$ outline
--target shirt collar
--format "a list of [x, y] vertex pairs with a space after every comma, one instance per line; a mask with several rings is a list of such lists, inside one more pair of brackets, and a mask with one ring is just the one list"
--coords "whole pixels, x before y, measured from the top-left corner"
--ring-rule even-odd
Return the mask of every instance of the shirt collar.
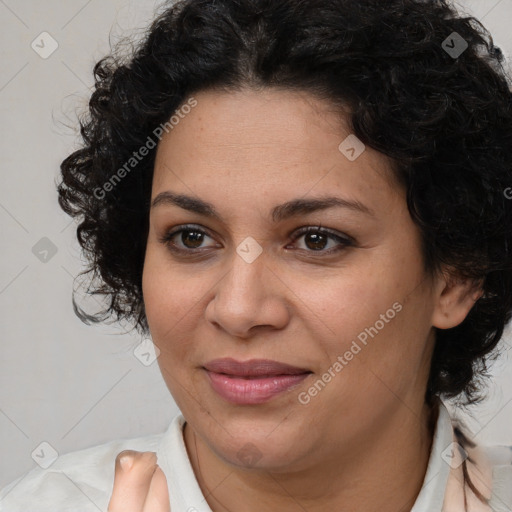
[[447, 409], [441, 401], [439, 401], [438, 417], [436, 425], [428, 464], [422, 487], [413, 507], [410, 512], [441, 512], [443, 504], [450, 468], [447, 458], [447, 453], [453, 440], [453, 428], [450, 416]]
[[167, 431], [162, 438], [157, 450], [157, 462], [166, 476], [172, 511], [208, 512], [212, 511], [203, 495], [190, 462], [183, 435], [183, 427], [186, 422], [184, 417], [180, 412], [172, 421]]

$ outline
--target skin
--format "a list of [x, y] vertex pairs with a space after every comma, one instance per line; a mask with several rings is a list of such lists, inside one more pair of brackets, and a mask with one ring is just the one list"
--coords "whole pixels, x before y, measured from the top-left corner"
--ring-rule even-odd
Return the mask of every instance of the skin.
[[[368, 147], [354, 162], [345, 157], [337, 147], [352, 132], [328, 102], [306, 93], [269, 89], [227, 93], [210, 90], [194, 95], [198, 103], [158, 144], [151, 199], [165, 191], [190, 195], [213, 204], [223, 220], [211, 218], [165, 203], [152, 208], [143, 275], [144, 302], [152, 339], [161, 352], [158, 360], [165, 382], [186, 419], [184, 439], [196, 478], [213, 512], [236, 512], [355, 510], [394, 512], [411, 508], [420, 490], [426, 470], [433, 436], [429, 423], [437, 415], [423, 403], [434, 342], [434, 328], [451, 328], [462, 322], [478, 297], [471, 282], [451, 279], [446, 271], [432, 277], [424, 273], [419, 233], [407, 209], [404, 190], [393, 178], [389, 159]], [[227, 402], [212, 390], [202, 365], [220, 356], [238, 359], [268, 358], [311, 370], [313, 374], [296, 387], [283, 392], [262, 405], [236, 405]], [[306, 406], [297, 401], [299, 393], [308, 390], [348, 349], [360, 333], [377, 322], [397, 302], [403, 307], [379, 331]], [[348, 208], [333, 207], [273, 223], [270, 216], [272, 207], [297, 198], [312, 198], [330, 194], [365, 205], [374, 215]], [[139, 475], [138, 504], [158, 491], [160, 503], [152, 508], [123, 508], [112, 502], [109, 511], [165, 510], [167, 495], [155, 462], [152, 480], [140, 459], [130, 475]], [[303, 226], [320, 226], [342, 236], [353, 237], [354, 243], [345, 247], [333, 238], [325, 238], [323, 246], [306, 234], [293, 241], [293, 233]], [[262, 253], [250, 264], [237, 254], [236, 249], [249, 235], [262, 247]], [[179, 255], [158, 239], [183, 224], [195, 224], [188, 232], [173, 237], [174, 245], [189, 253]], [[113, 497], [123, 493], [124, 486], [134, 485], [117, 465]], [[238, 452], [249, 443], [256, 456], [253, 461], [239, 459]], [[196, 228], [207, 233], [194, 245]], [[329, 249], [338, 247], [342, 250], [328, 254]]]
[[157, 466], [157, 460], [155, 452], [139, 452], [131, 450], [126, 450], [119, 453], [116, 458], [113, 491], [108, 507], [108, 512], [170, 512], [169, 498], [165, 476], [161, 469]]

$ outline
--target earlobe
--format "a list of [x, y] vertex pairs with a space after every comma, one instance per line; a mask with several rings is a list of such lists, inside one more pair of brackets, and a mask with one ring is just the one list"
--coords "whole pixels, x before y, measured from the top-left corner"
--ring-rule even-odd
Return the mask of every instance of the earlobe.
[[455, 277], [446, 273], [438, 278], [439, 280], [435, 290], [435, 306], [432, 318], [432, 325], [440, 329], [447, 329], [455, 327], [462, 323], [475, 303], [483, 294], [482, 286], [482, 281], [476, 282], [474, 279]]

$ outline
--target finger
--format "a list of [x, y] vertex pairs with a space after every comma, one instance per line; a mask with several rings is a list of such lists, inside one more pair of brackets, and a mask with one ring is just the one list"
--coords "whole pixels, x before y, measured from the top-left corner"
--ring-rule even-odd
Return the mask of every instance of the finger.
[[114, 482], [112, 494], [108, 507], [108, 512], [141, 512], [148, 493], [152, 477], [157, 467], [156, 462], [156, 454], [153, 452], [138, 452], [131, 450], [126, 450], [119, 453], [116, 458]]
[[161, 468], [157, 466], [152, 478], [142, 512], [170, 512], [170, 503], [166, 478]]

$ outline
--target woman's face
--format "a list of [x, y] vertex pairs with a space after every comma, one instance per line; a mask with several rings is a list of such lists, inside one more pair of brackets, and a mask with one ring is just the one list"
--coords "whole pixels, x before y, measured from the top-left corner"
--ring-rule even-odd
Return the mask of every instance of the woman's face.
[[[193, 96], [198, 103], [160, 140], [154, 171], [152, 201], [164, 192], [188, 196], [211, 206], [214, 216], [190, 201], [179, 206], [163, 196], [152, 208], [143, 277], [144, 302], [152, 338], [160, 351], [159, 364], [168, 387], [191, 428], [222, 460], [241, 466], [251, 463], [278, 471], [288, 466], [296, 468], [333, 457], [341, 450], [358, 452], [358, 444], [376, 438], [380, 428], [393, 418], [416, 420], [422, 410], [433, 342], [432, 317], [435, 303], [432, 283], [423, 272], [419, 233], [408, 212], [403, 189], [393, 181], [387, 157], [367, 147], [362, 151], [350, 138], [338, 148], [350, 133], [326, 103], [304, 93], [270, 90], [227, 93], [208, 91]], [[299, 377], [277, 377], [264, 380], [216, 376], [215, 388], [204, 366], [218, 358], [274, 360], [310, 372]], [[320, 208], [304, 203], [327, 198], [338, 198], [338, 204]], [[300, 233], [301, 228], [320, 226], [323, 232]], [[185, 230], [170, 237], [167, 244], [160, 240], [180, 227]]]

